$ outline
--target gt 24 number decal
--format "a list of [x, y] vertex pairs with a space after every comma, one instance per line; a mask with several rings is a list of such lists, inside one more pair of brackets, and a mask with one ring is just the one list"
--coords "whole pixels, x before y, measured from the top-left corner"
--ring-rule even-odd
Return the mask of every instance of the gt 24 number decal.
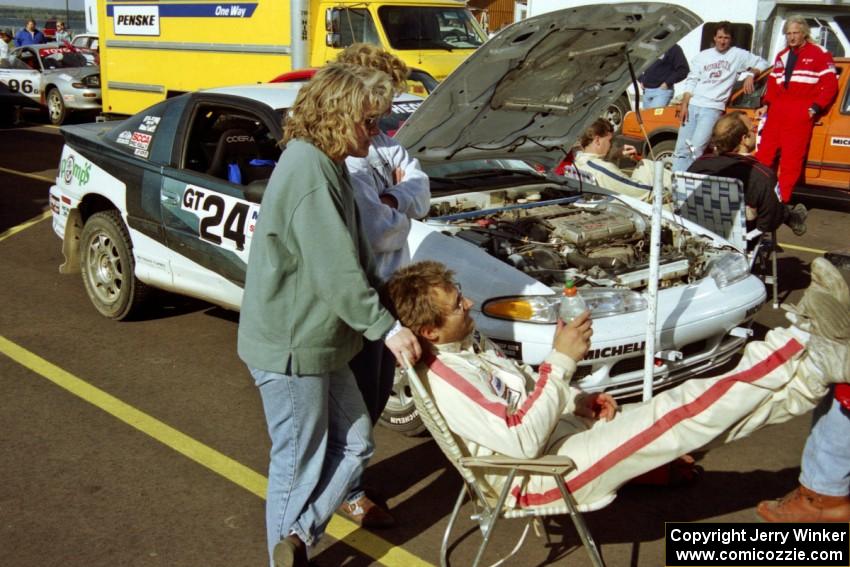
[[181, 208], [191, 212], [199, 217], [199, 237], [221, 247], [242, 251], [248, 248], [255, 228], [259, 212], [259, 205], [223, 194], [214, 192], [196, 186], [188, 186], [183, 195]]
[[20, 81], [16, 79], [9, 79], [7, 85], [8, 90], [11, 92], [21, 92], [25, 94], [33, 94], [39, 91], [33, 86], [33, 82], [30, 80], [26, 80]]

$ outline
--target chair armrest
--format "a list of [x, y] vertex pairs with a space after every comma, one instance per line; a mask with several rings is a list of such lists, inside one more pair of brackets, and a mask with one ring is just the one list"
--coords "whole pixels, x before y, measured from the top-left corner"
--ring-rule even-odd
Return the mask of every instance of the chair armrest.
[[462, 457], [458, 462], [463, 466], [471, 468], [512, 469], [522, 472], [562, 476], [575, 469], [575, 464], [569, 457], [558, 455], [545, 455], [535, 459], [520, 459], [503, 456]]

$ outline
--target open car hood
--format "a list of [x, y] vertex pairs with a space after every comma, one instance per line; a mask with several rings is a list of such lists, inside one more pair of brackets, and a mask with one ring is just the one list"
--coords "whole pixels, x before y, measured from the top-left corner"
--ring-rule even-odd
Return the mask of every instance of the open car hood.
[[398, 132], [396, 138], [416, 157], [427, 163], [450, 159], [512, 157], [520, 159], [543, 155], [572, 145], [589, 123], [599, 117], [611, 102], [621, 95], [630, 82], [629, 60], [637, 76], [669, 48], [702, 21], [691, 12], [678, 6], [656, 3], [626, 3], [622, 4], [584, 6], [548, 13], [513, 24], [488, 41], [442, 82]]

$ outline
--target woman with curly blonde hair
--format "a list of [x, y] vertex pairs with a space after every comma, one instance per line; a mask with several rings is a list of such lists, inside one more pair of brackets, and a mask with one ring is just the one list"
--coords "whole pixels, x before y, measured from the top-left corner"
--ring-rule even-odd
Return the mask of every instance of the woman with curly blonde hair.
[[[365, 157], [349, 156], [345, 161], [353, 186], [363, 228], [374, 254], [379, 278], [385, 282], [395, 270], [411, 261], [406, 239], [411, 227], [411, 219], [424, 217], [428, 212], [430, 201], [430, 189], [428, 177], [421, 169], [418, 160], [409, 156], [407, 150], [392, 138], [379, 130], [377, 123], [370, 130], [371, 144]], [[367, 341], [350, 364], [373, 424], [377, 422], [387, 403], [393, 387], [395, 371], [394, 358], [381, 341]], [[375, 45], [356, 43], [348, 47], [339, 54], [337, 61], [381, 71], [389, 77], [395, 94], [406, 91], [407, 65], [396, 56]], [[368, 496], [357, 478], [339, 511], [346, 517], [361, 526], [373, 529], [391, 527], [396, 522], [391, 514]]]
[[268, 183], [250, 249], [238, 335], [238, 351], [259, 388], [272, 441], [266, 511], [268, 545], [274, 565], [307, 567], [307, 546], [314, 545], [374, 450], [371, 423], [348, 362], [361, 348], [363, 338], [383, 341], [400, 362], [405, 354], [413, 360], [420, 356], [418, 341], [381, 305], [375, 286], [379, 284], [369, 246], [359, 224], [353, 192], [343, 160], [349, 155], [366, 156], [370, 144], [369, 128], [390, 106], [392, 90], [388, 77], [380, 72], [347, 65], [332, 64], [323, 69], [301, 90], [285, 124], [286, 147]]

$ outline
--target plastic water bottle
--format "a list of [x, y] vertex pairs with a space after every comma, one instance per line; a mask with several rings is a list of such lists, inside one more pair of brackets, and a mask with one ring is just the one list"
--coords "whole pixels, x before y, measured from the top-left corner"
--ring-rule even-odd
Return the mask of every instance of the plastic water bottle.
[[559, 314], [560, 319], [567, 323], [571, 322], [575, 318], [583, 313], [588, 309], [585, 301], [578, 293], [573, 280], [566, 280], [560, 305]]

